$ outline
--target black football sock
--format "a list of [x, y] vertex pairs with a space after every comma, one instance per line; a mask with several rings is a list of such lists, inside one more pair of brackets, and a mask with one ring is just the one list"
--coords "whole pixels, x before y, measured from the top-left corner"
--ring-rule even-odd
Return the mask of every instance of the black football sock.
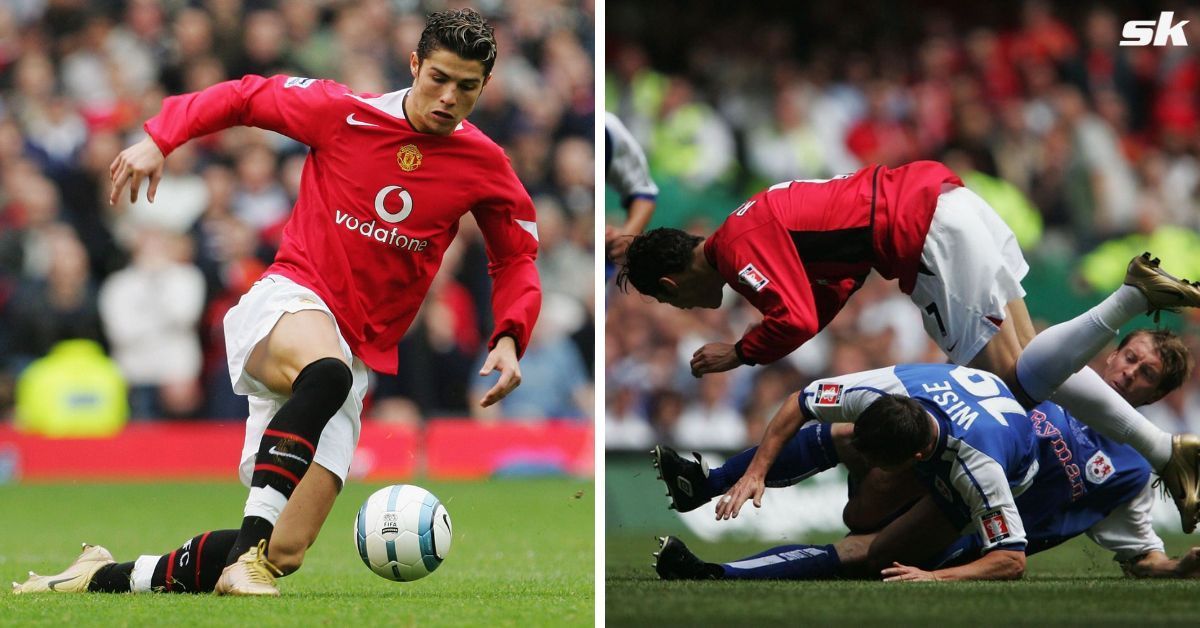
[[[238, 535], [238, 530], [229, 529], [206, 532], [194, 537], [175, 550], [158, 558], [149, 582], [149, 589], [155, 592], [188, 593], [212, 592], [226, 563], [226, 558]], [[89, 592], [128, 592], [132, 590], [133, 573], [136, 561], [107, 565], [98, 570], [88, 587]]]
[[88, 586], [88, 592], [103, 592], [114, 593], [131, 591], [131, 576], [135, 563], [131, 562], [109, 564], [102, 567], [96, 572]]
[[[308, 365], [298, 374], [293, 384], [293, 393], [269, 423], [261, 440], [251, 481], [251, 489], [267, 487], [279, 493], [285, 499], [289, 498], [312, 462], [321, 432], [330, 419], [344, 403], [353, 383], [353, 374], [344, 362], [335, 358], [323, 358]], [[238, 537], [228, 554], [227, 561], [231, 563], [261, 540], [270, 538], [274, 523], [260, 516], [245, 516]]]

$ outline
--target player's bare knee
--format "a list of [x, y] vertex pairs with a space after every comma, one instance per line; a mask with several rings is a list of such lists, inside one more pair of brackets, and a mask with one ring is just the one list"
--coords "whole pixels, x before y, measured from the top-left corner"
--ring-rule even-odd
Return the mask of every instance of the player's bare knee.
[[851, 499], [844, 508], [842, 517], [845, 526], [852, 532], [865, 532], [877, 530], [881, 527], [885, 521], [883, 516], [863, 500], [859, 499]]
[[871, 577], [866, 563], [866, 559], [873, 536], [867, 535], [850, 535], [839, 540], [835, 546], [841, 566], [839, 576], [853, 578], [867, 578]]

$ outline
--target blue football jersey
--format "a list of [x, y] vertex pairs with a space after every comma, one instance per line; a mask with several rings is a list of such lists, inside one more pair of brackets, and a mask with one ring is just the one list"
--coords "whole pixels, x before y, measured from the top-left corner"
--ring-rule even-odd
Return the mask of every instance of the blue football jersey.
[[938, 445], [931, 459], [916, 464], [916, 474], [954, 525], [977, 538], [984, 551], [999, 548], [1023, 552], [1028, 540], [1015, 498], [1031, 486], [1040, 467], [1036, 437], [1025, 411], [998, 377], [987, 372], [949, 364], [903, 365], [814, 381], [802, 394], [801, 406], [808, 417], [826, 422], [853, 421], [873, 402], [885, 394], [901, 394], [920, 402], [938, 423]]
[[956, 525], [963, 526], [964, 537], [933, 564], [940, 565], [969, 560], [998, 547], [1035, 553], [1057, 545], [1090, 529], [1121, 505], [1135, 498], [1149, 480], [1150, 466], [1132, 447], [1114, 442], [1076, 420], [1054, 403], [1046, 402], [1027, 413], [994, 374], [958, 366], [942, 364], [899, 366], [815, 381], [803, 392], [801, 406], [808, 417], [824, 421], [851, 421], [883, 394], [903, 394], [920, 402], [939, 423], [939, 443], [932, 459], [916, 464], [917, 477], [931, 489], [931, 496]]
[[1030, 553], [1050, 548], [1089, 529], [1122, 504], [1134, 499], [1147, 484], [1151, 473], [1151, 466], [1133, 447], [1112, 441], [1077, 420], [1056, 404], [1046, 402], [1031, 411], [1029, 417], [1038, 442], [1040, 469], [1033, 486], [1018, 498], [1018, 507], [1030, 533]]

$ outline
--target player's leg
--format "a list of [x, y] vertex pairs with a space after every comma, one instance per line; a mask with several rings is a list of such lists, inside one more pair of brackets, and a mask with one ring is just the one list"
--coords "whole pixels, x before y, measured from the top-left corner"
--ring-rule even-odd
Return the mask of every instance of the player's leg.
[[886, 471], [879, 468], [870, 468], [859, 472], [851, 471], [851, 484], [850, 497], [843, 511], [843, 521], [852, 534], [865, 534], [879, 531], [906, 512], [919, 500], [927, 495], [927, 491], [917, 480], [913, 470]]
[[748, 557], [727, 563], [707, 563], [693, 553], [677, 537], [661, 537], [654, 567], [661, 578], [667, 580], [737, 579], [756, 580], [772, 579], [807, 580], [841, 577], [879, 579], [881, 570], [896, 561], [908, 564], [921, 564], [938, 555], [958, 539], [958, 532], [927, 495], [877, 534], [848, 536], [831, 545], [788, 545], [776, 547]]
[[[1116, 330], [1137, 315], [1164, 303], [1168, 296], [1154, 296], [1173, 293], [1173, 305], [1180, 306], [1186, 290], [1195, 287], [1167, 275], [1148, 259], [1135, 258], [1130, 265], [1126, 284], [1101, 303], [1076, 319], [1049, 328], [1031, 339], [1018, 338], [1026, 344], [1015, 362], [1011, 361], [1012, 340], [1004, 334], [997, 334], [970, 365], [999, 373], [1022, 402], [1029, 406], [1048, 398], [1065, 407], [1078, 419], [1113, 440], [1132, 446], [1159, 472], [1181, 515], [1181, 526], [1188, 534], [1194, 529], [1200, 509], [1200, 438], [1189, 434], [1173, 435], [1159, 428], [1148, 420], [1086, 364], [1097, 353], [1115, 337]], [[1022, 303], [1011, 303], [1008, 312], [1017, 330], [1028, 324], [1029, 316]], [[1168, 291], [1171, 284], [1180, 287], [1176, 293]]]
[[806, 580], [830, 578], [838, 575], [840, 564], [837, 552], [833, 545], [792, 545], [780, 546], [740, 560], [722, 564], [706, 562], [698, 557], [676, 536], [659, 537], [659, 551], [654, 553], [655, 559], [654, 567], [660, 578], [666, 580], [698, 580], [731, 579], [757, 580], [774, 579]]
[[311, 466], [297, 487], [279, 517], [269, 541], [269, 559], [286, 575], [299, 569], [308, 548], [312, 546], [337, 497], [341, 487], [341, 481], [338, 476], [318, 463]]
[[200, 534], [190, 539], [178, 548], [160, 556], [144, 555], [134, 561], [117, 563], [105, 548], [85, 544], [83, 553], [65, 571], [54, 575], [40, 576], [32, 573], [25, 583], [13, 583], [14, 593], [55, 592], [152, 592], [187, 593], [211, 592], [226, 564], [226, 557], [238, 534], [238, 530], [217, 530]]
[[1176, 278], [1162, 270], [1157, 259], [1146, 253], [1130, 261], [1123, 285], [1101, 302], [1076, 318], [1053, 326], [1040, 333], [1027, 344], [1017, 363], [1017, 378], [1030, 396], [1037, 400], [1045, 400], [1075, 373], [1081, 369], [1115, 338], [1119, 329], [1140, 314], [1189, 307], [1200, 307], [1200, 287], [1185, 280]]
[[[1115, 329], [1095, 323], [1091, 312], [1066, 323], [1054, 326], [1031, 338], [1020, 330], [1033, 327], [1022, 299], [1006, 306], [1007, 317], [1000, 329], [967, 365], [995, 373], [1003, 379], [1023, 405], [1031, 407], [1047, 399], [1060, 403], [1082, 420], [1110, 438], [1133, 446], [1157, 468], [1162, 469], [1172, 454], [1172, 435], [1154, 426], [1085, 364], [1115, 336]], [[1120, 290], [1110, 300], [1129, 300], [1130, 293]], [[1134, 314], [1146, 311], [1142, 305]]]
[[[1017, 363], [1026, 345], [1035, 341], [1020, 282], [1028, 269], [1011, 231], [987, 204], [971, 191], [961, 188], [941, 195], [926, 239], [912, 299], [925, 312], [925, 329], [955, 363], [981, 368], [1001, 376], [1017, 398], [1028, 407], [1046, 399], [1049, 392], [1031, 379], [1019, 379]], [[1063, 360], [1066, 366], [1050, 366], [1058, 355], [1071, 356], [1080, 351], [1097, 351], [1100, 335], [1112, 339], [1106, 328], [1080, 323], [1037, 343], [1034, 355], [1021, 361], [1027, 374], [1042, 370], [1050, 380], [1064, 381], [1053, 398], [1081, 420], [1117, 441], [1131, 445], [1159, 469], [1181, 512], [1185, 531], [1191, 532], [1200, 509], [1200, 474], [1197, 470], [1200, 440], [1188, 435], [1174, 438], [1145, 419], [1089, 368], [1078, 369], [1069, 357]], [[1130, 272], [1153, 291], [1175, 287], [1173, 306], [1183, 305], [1192, 286], [1176, 280], [1155, 267], [1140, 268], [1136, 259]], [[1112, 301], [1101, 305], [1104, 319], [1135, 315], [1136, 297], [1123, 289]]]
[[[283, 573], [267, 559], [267, 541], [272, 538], [283, 511], [315, 459], [320, 455], [322, 435], [333, 416], [347, 403], [355, 377], [347, 363], [349, 357], [330, 314], [304, 288], [285, 282], [272, 282], [264, 299], [233, 309], [226, 320], [231, 367], [237, 391], [251, 395], [251, 411], [244, 460], [253, 459], [252, 469], [243, 469], [243, 478], [251, 486], [239, 535], [227, 558], [231, 562], [217, 585], [217, 593], [278, 595], [272, 578]], [[309, 522], [306, 528], [319, 528], [330, 505], [318, 502], [306, 505], [284, 523], [285, 527], [319, 514], [319, 521]], [[271, 327], [264, 333], [260, 330], [264, 320]], [[287, 547], [289, 561], [296, 557]], [[292, 538], [285, 531], [280, 538]], [[254, 296], [253, 289], [243, 302]], [[290, 564], [292, 571], [300, 565]]]
[[[670, 448], [659, 446], [653, 452], [655, 465], [668, 490], [672, 508], [681, 512], [691, 511], [729, 490], [744, 474], [757, 451], [757, 446], [730, 457], [723, 465], [709, 469], [697, 453], [695, 461], [684, 458]], [[853, 429], [852, 424], [825, 424], [813, 422], [801, 428], [784, 446], [767, 474], [766, 483], [768, 487], [790, 486], [838, 464], [848, 448]], [[779, 412], [784, 412], [791, 403], [785, 403]]]
[[846, 543], [837, 545], [843, 562], [842, 576], [879, 579], [881, 570], [897, 562], [910, 565], [920, 565], [937, 556], [959, 538], [959, 531], [939, 508], [931, 497], [927, 495], [919, 500], [906, 512], [869, 539], [869, 543]]
[[1130, 261], [1124, 284], [1102, 302], [1076, 318], [1046, 329], [1029, 342], [1017, 361], [1015, 379], [1019, 388], [1035, 401], [1052, 399], [1067, 407], [1077, 417], [1111, 438], [1132, 445], [1158, 470], [1166, 467], [1172, 454], [1172, 436], [1151, 424], [1125, 402], [1116, 400], [1117, 393], [1085, 365], [1116, 337], [1118, 329], [1143, 313], [1165, 309], [1200, 306], [1200, 288], [1166, 273], [1158, 266], [1158, 261], [1146, 254]]
[[[334, 322], [324, 311], [302, 310], [282, 315], [268, 335], [254, 347], [245, 363], [245, 372], [273, 393], [288, 396], [267, 425], [260, 440], [251, 479], [251, 487], [239, 536], [228, 557], [230, 561], [262, 562], [261, 549], [249, 556], [262, 542], [271, 539], [282, 513], [313, 462], [322, 432], [332, 416], [342, 407], [353, 383], [353, 376], [346, 362]], [[292, 525], [318, 513], [324, 513], [315, 525], [318, 529], [331, 504], [307, 504], [286, 521]], [[235, 569], [226, 580], [236, 590]], [[285, 531], [281, 538], [292, 538]]]

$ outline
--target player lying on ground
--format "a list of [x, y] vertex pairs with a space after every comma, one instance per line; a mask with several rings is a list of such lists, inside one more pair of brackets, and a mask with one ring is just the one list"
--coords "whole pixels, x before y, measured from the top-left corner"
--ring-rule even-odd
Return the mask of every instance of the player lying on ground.
[[[814, 382], [801, 396], [790, 397], [787, 413], [803, 414], [822, 421], [855, 421], [854, 426], [821, 424], [827, 434], [821, 446], [861, 476], [871, 466], [896, 478], [910, 474], [924, 490], [913, 503], [900, 506], [898, 515], [864, 525], [879, 527], [878, 532], [854, 533], [830, 546], [788, 545], [724, 565], [705, 563], [694, 557], [678, 539], [665, 538], [656, 567], [663, 578], [771, 578], [884, 577], [888, 579], [1012, 579], [1023, 575], [1026, 556], [1055, 546], [1083, 532], [1108, 549], [1132, 576], [1200, 577], [1196, 551], [1176, 562], [1167, 558], [1149, 520], [1153, 499], [1149, 464], [1130, 447], [1116, 443], [1071, 418], [1059, 406], [1046, 401], [1026, 415], [994, 375], [951, 365], [917, 365], [895, 367]], [[878, 488], [858, 491], [846, 511], [864, 512], [856, 501], [875, 499], [893, 504], [875, 508], [876, 518], [906, 497], [881, 493]]]
[[[847, 466], [856, 495], [866, 499], [854, 499], [843, 515], [850, 531], [869, 530], [878, 526], [871, 523], [915, 501], [925, 492], [914, 484], [911, 474], [888, 474], [869, 468], [849, 445], [851, 425], [829, 425], [816, 421], [808, 421], [798, 401], [800, 392], [785, 401], [768, 426], [762, 446], [750, 448], [726, 460], [723, 465], [710, 469], [697, 453], [695, 461], [684, 459], [669, 448], [660, 446], [654, 450], [654, 464], [667, 487], [671, 509], [687, 513], [722, 495], [730, 497], [716, 504], [716, 519], [734, 518], [748, 499], [760, 508], [765, 487], [790, 486], [841, 463]], [[1156, 402], [1181, 386], [1190, 376], [1192, 359], [1186, 345], [1170, 330], [1140, 329], [1127, 334], [1106, 357], [1100, 376], [1134, 407]]]
[[212, 591], [223, 594], [278, 595], [274, 578], [298, 570], [344, 483], [358, 438], [368, 369], [396, 373], [398, 343], [416, 314], [464, 213], [472, 212], [485, 239], [493, 288], [494, 329], [481, 376], [499, 370], [499, 381], [480, 400], [484, 407], [498, 402], [520, 383], [519, 359], [540, 309], [540, 286], [534, 262], [537, 251], [535, 208], [501, 149], [466, 120], [489, 80], [497, 51], [492, 29], [477, 12], [467, 9], [432, 14], [409, 61], [414, 86], [384, 95], [356, 94], [336, 82], [306, 78], [249, 76], [163, 101], [162, 111], [144, 125], [149, 138], [123, 151], [111, 165], [113, 203], [129, 184], [130, 201], [136, 200], [141, 182], [148, 179], [147, 200], [153, 200], [166, 155], [189, 139], [241, 124], [277, 131], [309, 146], [298, 197], [274, 263], [224, 320], [230, 372], [235, 391], [249, 396], [250, 415], [238, 474], [250, 489], [240, 530], [204, 533], [170, 554], [117, 564], [100, 548], [89, 548], [71, 570], [73, 577], [33, 577], [13, 589], [19, 593], [46, 591]]
[[1061, 324], [1036, 336], [1020, 282], [1028, 269], [1011, 230], [982, 199], [962, 185], [961, 179], [939, 162], [915, 162], [896, 169], [872, 165], [853, 174], [824, 181], [794, 181], [777, 184], [746, 201], [707, 239], [675, 229], [655, 229], [632, 240], [616, 283], [676, 307], [719, 307], [725, 285], [732, 287], [764, 315], [736, 344], [716, 342], [703, 345], [691, 358], [693, 376], [778, 360], [802, 345], [830, 322], [873, 269], [887, 279], [898, 279], [899, 286], [923, 312], [926, 331], [953, 362], [999, 374], [1026, 409], [1051, 398], [1114, 440], [1132, 445], [1158, 469], [1180, 512], [1184, 532], [1193, 531], [1200, 509], [1200, 436], [1168, 434], [1147, 421], [1086, 366], [1087, 359], [1110, 341], [1120, 326], [1144, 311], [1200, 306], [1200, 287], [1168, 276], [1150, 258], [1133, 260], [1126, 285], [1087, 315]]

